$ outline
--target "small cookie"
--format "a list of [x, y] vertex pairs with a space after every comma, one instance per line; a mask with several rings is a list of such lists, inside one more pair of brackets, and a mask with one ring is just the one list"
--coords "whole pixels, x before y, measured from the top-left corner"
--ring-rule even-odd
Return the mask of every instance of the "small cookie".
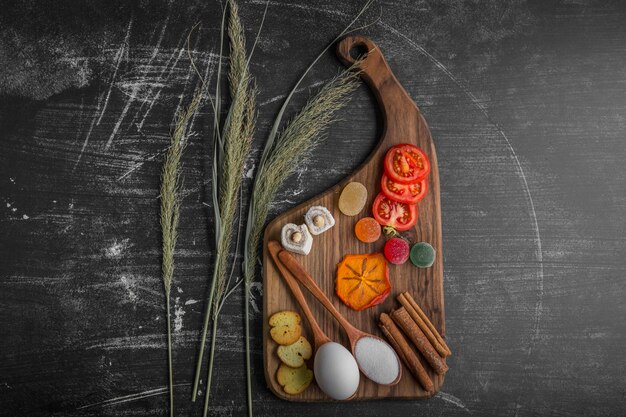
[[298, 325], [301, 323], [301, 319], [300, 315], [296, 312], [287, 310], [283, 310], [276, 313], [269, 317], [269, 325], [273, 327], [280, 326], [287, 326]]
[[279, 346], [277, 350], [277, 355], [283, 363], [293, 368], [299, 367], [303, 365], [305, 360], [310, 359], [312, 355], [312, 348], [308, 340], [305, 337], [302, 336], [293, 344], [285, 346]]
[[276, 375], [278, 383], [282, 386], [285, 393], [292, 395], [298, 394], [304, 391], [309, 386], [313, 379], [313, 370], [308, 369], [306, 365], [302, 365], [301, 367], [295, 368], [290, 367], [284, 364], [281, 364]]
[[281, 311], [274, 314], [269, 318], [269, 325], [271, 326], [270, 335], [275, 342], [281, 345], [290, 345], [296, 342], [300, 338], [302, 329], [300, 325], [301, 319], [298, 313], [291, 311]]

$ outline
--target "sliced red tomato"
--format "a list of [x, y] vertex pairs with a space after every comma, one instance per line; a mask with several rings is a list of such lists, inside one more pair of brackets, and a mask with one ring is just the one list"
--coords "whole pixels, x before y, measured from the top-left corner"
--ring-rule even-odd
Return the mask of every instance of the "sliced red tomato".
[[417, 205], [410, 205], [392, 200], [382, 193], [379, 193], [374, 201], [372, 209], [373, 215], [377, 222], [382, 226], [390, 226], [399, 231], [404, 231], [408, 230], [416, 224], [418, 215], [417, 209]]
[[404, 184], [398, 183], [390, 179], [387, 175], [383, 174], [381, 181], [381, 192], [391, 199], [402, 203], [411, 204], [417, 204], [426, 194], [428, 186], [428, 180], [425, 178], [414, 184]]
[[425, 153], [419, 147], [409, 144], [401, 144], [390, 148], [385, 157], [384, 164], [384, 169], [387, 176], [395, 182], [404, 184], [415, 183], [426, 177], [430, 171], [430, 163]]

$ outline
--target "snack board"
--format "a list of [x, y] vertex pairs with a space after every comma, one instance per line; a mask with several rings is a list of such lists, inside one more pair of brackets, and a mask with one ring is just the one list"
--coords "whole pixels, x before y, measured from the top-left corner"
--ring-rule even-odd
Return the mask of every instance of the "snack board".
[[[311, 206], [327, 207], [336, 221], [334, 227], [314, 237], [311, 252], [307, 256], [293, 254], [346, 319], [359, 329], [382, 337], [378, 324], [380, 314], [398, 307], [396, 296], [406, 291], [412, 295], [443, 337], [445, 332], [443, 285], [443, 267], [439, 179], [436, 153], [427, 123], [418, 108], [392, 73], [379, 48], [370, 39], [359, 36], [348, 36], [338, 44], [337, 53], [344, 64], [351, 65], [354, 61], [349, 52], [355, 47], [368, 52], [362, 62], [362, 77], [375, 95], [381, 112], [384, 126], [378, 145], [364, 163], [353, 173], [325, 192], [280, 215], [267, 226], [264, 239], [263, 264], [263, 312], [264, 316], [263, 345], [264, 369], [267, 384], [278, 397], [293, 401], [332, 401], [314, 384], [298, 395], [287, 395], [277, 381], [276, 373], [281, 363], [276, 353], [278, 346], [269, 335], [268, 317], [281, 310], [301, 311], [267, 251], [267, 243], [271, 240], [281, 241], [281, 229], [286, 223], [303, 224], [305, 214]], [[416, 145], [426, 153], [431, 165], [428, 180], [428, 192], [418, 205], [418, 219], [415, 226], [403, 233], [415, 242], [428, 242], [436, 251], [435, 263], [429, 268], [416, 268], [410, 261], [400, 265], [389, 264], [389, 274], [392, 286], [391, 292], [384, 302], [361, 311], [355, 311], [347, 307], [335, 294], [335, 281], [337, 266], [347, 254], [383, 253], [385, 238], [372, 243], [361, 242], [354, 235], [354, 225], [363, 217], [371, 216], [372, 204], [380, 190], [384, 157], [390, 147], [405, 143]], [[420, 399], [432, 396], [423, 389], [403, 364], [402, 377], [398, 385], [381, 386], [362, 376], [354, 400], [390, 398]], [[349, 182], [359, 182], [368, 188], [367, 202], [362, 212], [355, 216], [346, 216], [338, 209], [338, 200], [343, 189]], [[335, 320], [307, 290], [302, 288], [307, 302], [322, 328], [333, 341], [349, 346], [347, 336]], [[442, 387], [445, 378], [426, 366], [436, 392]], [[309, 325], [303, 320], [304, 334], [312, 341]]]

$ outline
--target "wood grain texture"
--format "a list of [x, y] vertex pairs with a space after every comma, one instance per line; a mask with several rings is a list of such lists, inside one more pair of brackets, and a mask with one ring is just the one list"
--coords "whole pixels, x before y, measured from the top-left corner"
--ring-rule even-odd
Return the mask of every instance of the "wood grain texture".
[[[395, 297], [406, 290], [411, 293], [441, 333], [445, 335], [445, 324], [443, 290], [443, 269], [438, 165], [433, 141], [427, 124], [418, 108], [395, 77], [384, 58], [382, 51], [370, 39], [359, 36], [348, 36], [337, 44], [337, 55], [347, 65], [354, 63], [349, 51], [360, 46], [366, 54], [361, 65], [362, 76], [376, 97], [382, 114], [383, 129], [379, 142], [364, 164], [333, 187], [277, 217], [266, 228], [264, 243], [263, 281], [264, 291], [264, 318], [278, 311], [299, 309], [267, 250], [269, 240], [279, 240], [282, 227], [287, 223], [303, 224], [306, 210], [313, 206], [323, 206], [330, 210], [336, 222], [334, 227], [313, 238], [313, 247], [309, 256], [294, 255], [348, 321], [360, 330], [381, 336], [377, 323], [380, 314], [396, 306]], [[407, 233], [411, 240], [429, 242], [438, 254], [432, 267], [424, 269], [415, 268], [410, 262], [400, 265], [389, 264], [392, 292], [385, 302], [358, 313], [344, 305], [334, 294], [336, 267], [345, 255], [381, 252], [386, 240], [382, 238], [371, 244], [360, 242], [354, 235], [354, 225], [360, 218], [372, 215], [371, 208], [374, 199], [379, 191], [383, 157], [391, 146], [403, 143], [413, 143], [425, 151], [431, 162], [428, 195], [418, 204], [419, 215], [417, 224]], [[419, 399], [430, 397], [405, 368], [402, 380], [395, 386], [379, 386], [363, 376], [354, 400], [387, 398]], [[264, 359], [266, 380], [273, 392], [281, 398], [297, 401], [323, 401], [329, 399], [316, 385], [296, 396], [286, 395], [274, 377], [281, 362], [275, 354], [277, 345], [271, 338], [264, 319]], [[345, 185], [353, 181], [363, 183], [368, 190], [368, 201], [360, 214], [352, 217], [342, 214], [337, 205], [339, 197]], [[311, 298], [309, 303], [322, 328], [331, 339], [350, 347], [345, 335], [334, 318], [324, 311], [320, 303]], [[441, 387], [445, 378], [429, 371], [437, 393]]]

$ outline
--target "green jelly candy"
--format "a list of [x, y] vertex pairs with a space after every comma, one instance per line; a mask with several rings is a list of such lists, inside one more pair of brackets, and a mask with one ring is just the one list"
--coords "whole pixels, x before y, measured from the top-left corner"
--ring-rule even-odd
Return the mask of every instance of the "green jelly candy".
[[413, 245], [410, 251], [410, 260], [416, 267], [423, 268], [431, 267], [434, 262], [436, 254], [434, 248], [429, 244], [425, 242], [420, 242]]

